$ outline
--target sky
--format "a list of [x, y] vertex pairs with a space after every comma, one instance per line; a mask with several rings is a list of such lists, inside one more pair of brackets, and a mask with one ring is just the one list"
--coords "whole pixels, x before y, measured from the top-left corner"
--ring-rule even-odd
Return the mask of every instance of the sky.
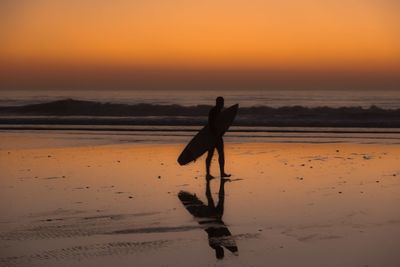
[[223, 89], [304, 89], [316, 88], [337, 89], [376, 89], [381, 88], [400, 89], [400, 0], [283, 0], [279, 1], [241, 0], [186, 1], [180, 0], [112, 0], [1, 0], [0, 8], [0, 89], [38, 88], [75, 89], [89, 88], [96, 89]]

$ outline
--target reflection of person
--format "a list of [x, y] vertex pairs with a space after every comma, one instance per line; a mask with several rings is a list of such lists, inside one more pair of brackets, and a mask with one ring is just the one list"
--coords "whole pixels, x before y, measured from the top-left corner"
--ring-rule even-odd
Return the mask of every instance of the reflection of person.
[[219, 158], [220, 174], [222, 178], [232, 176], [229, 174], [225, 173], [224, 167], [225, 163], [224, 152], [224, 145], [223, 141], [222, 134], [217, 132], [217, 117], [223, 108], [224, 106], [224, 98], [220, 96], [216, 98], [216, 105], [210, 110], [208, 119], [208, 123], [210, 130], [214, 137], [216, 141], [214, 146], [213, 146], [208, 150], [208, 154], [206, 160], [206, 175], [207, 181], [214, 178], [210, 173], [210, 167], [215, 148], [217, 149]]
[[231, 233], [222, 220], [222, 218], [224, 211], [224, 196], [225, 198], [224, 186], [227, 179], [221, 179], [219, 191], [219, 198], [217, 206], [215, 206], [211, 193], [209, 179], [206, 183], [206, 195], [208, 203], [207, 206], [194, 195], [184, 191], [182, 191], [177, 195], [187, 210], [193, 215], [200, 225], [202, 225], [207, 233], [210, 247], [215, 250], [216, 258], [221, 259], [224, 257], [224, 247], [236, 255], [237, 255], [238, 251], [235, 240], [233, 238]]

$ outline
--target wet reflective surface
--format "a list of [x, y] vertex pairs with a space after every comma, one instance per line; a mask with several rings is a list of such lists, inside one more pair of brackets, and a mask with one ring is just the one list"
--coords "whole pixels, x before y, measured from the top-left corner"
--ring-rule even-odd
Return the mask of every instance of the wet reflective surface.
[[[321, 144], [226, 144], [227, 170], [233, 175], [229, 181], [221, 181], [218, 177], [208, 182], [204, 179], [204, 158], [188, 166], [180, 167], [175, 160], [184, 145], [128, 145], [30, 148], [22, 149], [21, 144], [45, 143], [43, 139], [19, 140], [13, 149], [13, 138], [7, 138], [7, 149], [0, 149], [0, 266], [111, 266], [211, 266], [398, 266], [400, 261], [398, 251], [400, 236], [400, 217], [397, 204], [400, 200], [400, 147], [395, 145]], [[212, 164], [212, 174], [218, 174], [218, 165], [215, 160]]]
[[225, 224], [222, 219], [224, 213], [225, 189], [224, 191], [225, 184], [229, 179], [220, 179], [220, 185], [218, 195], [218, 203], [216, 206], [211, 193], [210, 184], [210, 180], [206, 180], [206, 191], [207, 205], [197, 198], [197, 195], [184, 191], [179, 192], [178, 197], [189, 213], [193, 215], [196, 220], [204, 229], [208, 236], [208, 241], [209, 245], [215, 252], [216, 258], [220, 259], [224, 258], [224, 248], [238, 256], [238, 249], [235, 241], [231, 233]]

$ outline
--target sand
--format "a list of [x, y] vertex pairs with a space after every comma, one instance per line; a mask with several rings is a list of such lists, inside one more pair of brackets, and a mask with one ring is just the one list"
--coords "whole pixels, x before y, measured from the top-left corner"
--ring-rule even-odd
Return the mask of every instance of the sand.
[[[209, 239], [206, 229], [211, 223], [203, 223], [204, 219], [192, 216], [177, 196], [182, 192], [195, 196], [207, 206], [206, 185], [204, 177], [204, 157], [185, 167], [177, 165], [176, 160], [183, 144], [151, 145], [147, 144], [58, 146], [12, 146], [13, 139], [8, 136], [0, 151], [0, 266], [275, 266], [400, 266], [400, 212], [400, 145], [357, 144], [247, 143], [226, 144], [227, 171], [233, 174], [230, 181], [224, 183], [224, 194], [219, 194], [220, 179], [210, 181], [210, 191], [216, 206], [219, 200], [224, 200], [222, 222], [230, 234], [223, 235], [223, 240]], [[215, 250], [208, 245], [227, 240], [237, 246], [237, 253], [224, 248], [224, 259], [217, 259]], [[213, 163], [213, 173], [217, 174], [216, 159]]]

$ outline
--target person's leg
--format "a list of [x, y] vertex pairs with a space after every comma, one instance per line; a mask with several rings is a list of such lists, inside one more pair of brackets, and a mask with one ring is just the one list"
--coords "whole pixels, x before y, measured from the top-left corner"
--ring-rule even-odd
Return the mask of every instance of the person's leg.
[[210, 174], [210, 170], [211, 162], [214, 152], [214, 148], [210, 149], [209, 148], [206, 160], [206, 178], [209, 179], [213, 179], [214, 177]]
[[221, 178], [228, 177], [232, 176], [230, 174], [226, 174], [225, 171], [224, 167], [225, 163], [224, 150], [224, 146], [223, 139], [221, 138], [217, 141], [217, 145], [216, 146], [218, 151], [219, 159], [220, 172]]

